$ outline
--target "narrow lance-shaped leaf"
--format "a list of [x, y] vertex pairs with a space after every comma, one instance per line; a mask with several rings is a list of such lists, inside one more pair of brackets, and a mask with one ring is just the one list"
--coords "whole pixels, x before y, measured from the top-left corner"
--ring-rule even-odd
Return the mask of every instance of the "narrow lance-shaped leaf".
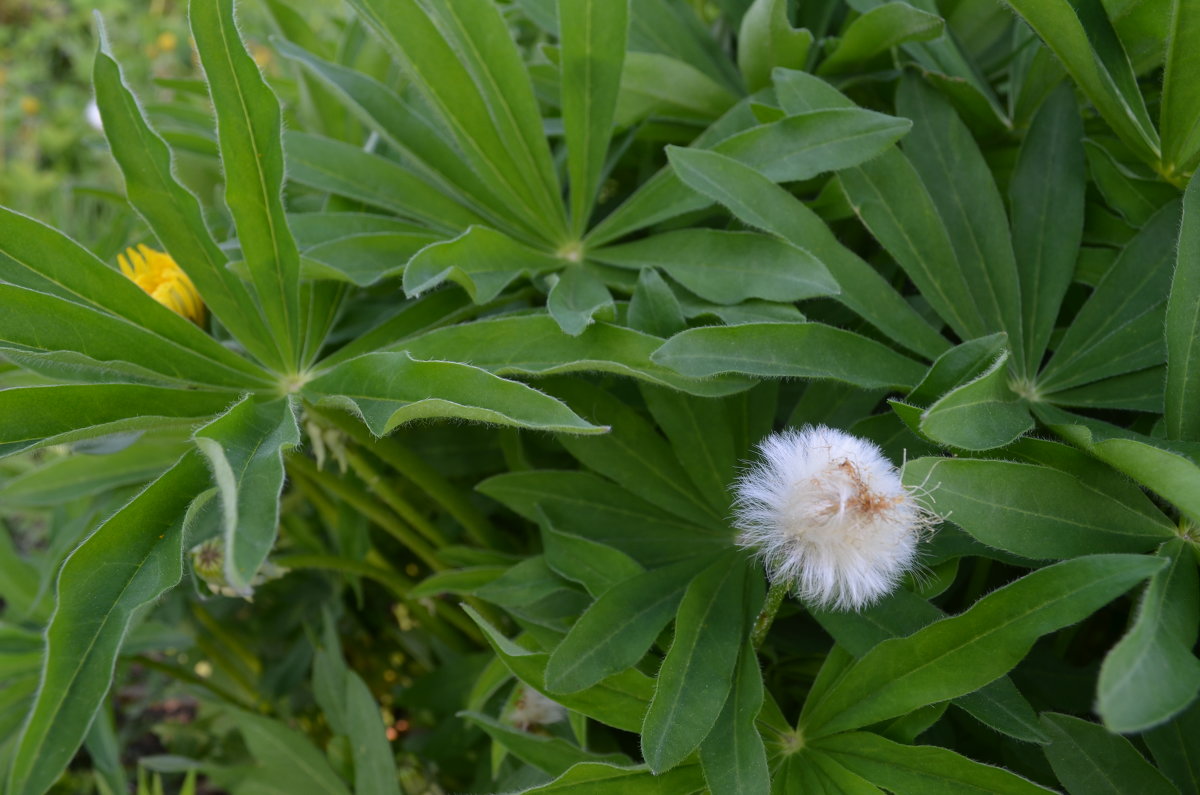
[[547, 309], [563, 331], [573, 336], [577, 336], [593, 323], [593, 317], [600, 314], [611, 320], [614, 314], [612, 297], [603, 282], [589, 271], [579, 266], [567, 267], [554, 278], [553, 285], [547, 298]]
[[562, 113], [567, 147], [572, 235], [579, 236], [585, 228], [595, 201], [612, 131], [626, 48], [629, 6], [627, 0], [558, 0]]
[[1006, 445], [1033, 427], [1033, 419], [1027, 409], [1009, 387], [1008, 353], [1004, 352], [977, 378], [947, 393], [922, 414], [920, 429], [932, 439], [948, 446], [970, 450], [986, 450]]
[[426, 247], [410, 260], [404, 272], [404, 289], [408, 295], [415, 296], [447, 280], [453, 281], [463, 287], [475, 303], [480, 304], [493, 300], [516, 278], [559, 270], [568, 265], [567, 261], [527, 245], [497, 230], [484, 226], [470, 226], [458, 237]]
[[252, 581], [273, 547], [279, 521], [279, 500], [284, 478], [283, 451], [300, 444], [300, 434], [290, 401], [283, 398], [264, 403], [248, 397], [195, 433], [195, 442], [208, 461], [221, 499], [222, 525], [225, 543], [224, 574], [230, 586], [244, 594], [252, 592]]
[[[1193, 178], [1186, 191], [1174, 271], [1166, 313], [1167, 372], [1165, 417], [1168, 435], [1172, 438], [1200, 442], [1200, 327], [1200, 179]], [[1177, 13], [1197, 13], [1180, 9]]]
[[808, 704], [802, 722], [807, 737], [826, 736], [908, 713], [915, 708], [968, 693], [1006, 673], [1024, 657], [1038, 637], [1079, 621], [1161, 568], [1165, 562], [1139, 555], [1093, 555], [1074, 559], [1040, 569], [988, 595], [960, 615], [938, 621], [908, 637], [882, 642], [852, 666], [817, 704]]
[[788, 18], [788, 3], [784, 0], [755, 0], [743, 15], [739, 31], [737, 54], [739, 68], [751, 94], [771, 84], [771, 71], [777, 67], [801, 69], [806, 62], [813, 39], [812, 33], [804, 28], [796, 29], [792, 27]]
[[251, 280], [283, 362], [290, 367], [298, 365], [302, 335], [299, 280], [299, 254], [286, 220], [282, 199], [284, 168], [280, 104], [242, 43], [234, 19], [233, 0], [191, 0], [190, 7], [191, 27], [216, 113], [221, 156], [226, 185], [226, 200], [235, 222], [243, 255], [250, 271]]
[[1193, 45], [1200, 35], [1200, 8], [1188, 0], [1173, 0], [1170, 26], [1168, 32], [1160, 118], [1163, 154], [1163, 167], [1167, 175], [1180, 175], [1194, 168], [1200, 149], [1200, 84], [1194, 78], [1200, 68], [1200, 50]]
[[864, 67], [867, 61], [892, 48], [908, 42], [926, 41], [940, 37], [946, 25], [941, 17], [916, 8], [906, 2], [889, 2], [872, 8], [852, 22], [845, 31], [832, 54], [821, 63], [816, 73], [823, 75], [841, 74]]
[[121, 70], [110, 49], [106, 33], [97, 14], [101, 45], [95, 59], [93, 75], [97, 103], [110, 149], [124, 176], [127, 199], [144, 219], [174, 259], [193, 281], [209, 309], [243, 345], [264, 363], [282, 366], [278, 353], [271, 344], [260, 309], [241, 281], [226, 267], [227, 259], [207, 229], [198, 199], [174, 177], [171, 151], [164, 140], [149, 124], [135, 96], [125, 82]]
[[407, 352], [381, 353], [365, 355], [346, 361], [312, 380], [304, 389], [304, 394], [323, 405], [336, 405], [358, 415], [374, 434], [381, 436], [403, 423], [419, 419], [454, 418], [568, 433], [601, 433], [607, 429], [589, 424], [559, 401], [524, 384], [504, 379], [473, 366], [445, 361], [416, 361]]
[[770, 791], [771, 779], [765, 747], [756, 723], [764, 698], [762, 675], [754, 648], [748, 642], [743, 645], [735, 671], [733, 684], [721, 713], [711, 731], [701, 744], [700, 757], [707, 785], [714, 795], [764, 795]]
[[222, 707], [242, 735], [251, 756], [257, 764], [243, 784], [249, 789], [297, 792], [307, 790], [319, 791], [331, 795], [349, 795], [349, 791], [324, 756], [305, 735], [278, 720], [229, 707]]
[[178, 583], [182, 575], [183, 518], [190, 502], [209, 477], [199, 456], [191, 453], [100, 526], [66, 561], [58, 579], [57, 608], [47, 630], [47, 646], [41, 683], [16, 745], [6, 791], [18, 795], [40, 795], [52, 786], [75, 753], [109, 687], [117, 655], [134, 612]]
[[1100, 725], [1066, 715], [1046, 713], [1041, 720], [1053, 741], [1043, 749], [1056, 775], [1071, 795], [1123, 795], [1131, 791], [1153, 795], [1172, 795], [1177, 791], [1167, 778], [1149, 763], [1126, 738], [1108, 731]]

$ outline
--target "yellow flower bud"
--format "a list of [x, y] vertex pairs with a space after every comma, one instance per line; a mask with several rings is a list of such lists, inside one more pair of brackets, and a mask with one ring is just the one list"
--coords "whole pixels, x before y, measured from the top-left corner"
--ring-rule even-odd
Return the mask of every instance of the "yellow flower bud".
[[202, 326], [205, 320], [205, 307], [199, 294], [191, 280], [168, 254], [154, 250], [144, 245], [139, 245], [136, 249], [130, 248], [123, 254], [118, 255], [118, 260], [123, 273], [157, 301], [178, 314]]

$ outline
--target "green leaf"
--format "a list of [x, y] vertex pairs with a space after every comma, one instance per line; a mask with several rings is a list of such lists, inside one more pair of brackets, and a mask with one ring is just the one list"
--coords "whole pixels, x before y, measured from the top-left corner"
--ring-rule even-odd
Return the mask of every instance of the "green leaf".
[[763, 679], [753, 647], [748, 643], [743, 643], [730, 691], [722, 710], [713, 727], [700, 746], [700, 757], [707, 785], [714, 795], [766, 795], [770, 790], [770, 775], [764, 743], [756, 724], [764, 699]]
[[519, 51], [498, 8], [489, 0], [351, 0], [362, 19], [380, 33], [419, 92], [452, 137], [468, 163], [497, 197], [523, 219], [530, 229], [542, 230], [545, 239], [559, 244], [567, 226], [558, 180], [529, 77]]
[[[988, 165], [968, 129], [942, 95], [913, 74], [908, 74], [901, 82], [897, 97], [897, 110], [914, 120], [913, 130], [904, 141], [904, 151], [921, 177], [949, 235], [958, 269], [970, 292], [983, 332], [1006, 331], [1013, 350], [1024, 351], [1020, 287], [1005, 209]], [[1024, 369], [1023, 358], [1012, 362], [1019, 375]]]
[[631, 328], [644, 333], [662, 337], [668, 337], [684, 329], [687, 325], [681, 303], [671, 288], [654, 268], [643, 269], [639, 274], [637, 284], [629, 303], [626, 321]]
[[1140, 732], [1166, 721], [1189, 704], [1200, 690], [1200, 662], [1192, 652], [1200, 619], [1200, 587], [1197, 582], [1196, 559], [1186, 542], [1177, 537], [1163, 546], [1158, 555], [1169, 560], [1169, 565], [1151, 579], [1139, 604], [1130, 630], [1105, 658], [1098, 681], [1097, 711], [1109, 730], [1126, 734]]
[[611, 136], [622, 76], [628, 32], [628, 0], [558, 0], [562, 113], [568, 157], [567, 168], [570, 190], [571, 229], [574, 236], [579, 236], [585, 229], [596, 198]]
[[1012, 244], [1020, 276], [1021, 306], [1024, 321], [1025, 371], [1031, 373], [1039, 369], [1064, 297], [1073, 277], [1083, 230], [1086, 169], [1081, 142], [1084, 132], [1073, 92], [1064, 86], [1052, 93], [1035, 116], [1020, 149], [1009, 190], [1012, 219]]
[[683, 766], [661, 775], [655, 774], [643, 766], [631, 767], [617, 767], [599, 763], [586, 762], [578, 764], [550, 783], [524, 790], [522, 795], [598, 795], [602, 793], [625, 792], [641, 795], [679, 795], [683, 793], [698, 793], [704, 790], [704, 781], [700, 767], [693, 765]]
[[945, 25], [941, 17], [918, 9], [904, 2], [890, 2], [871, 9], [853, 21], [846, 29], [832, 54], [822, 62], [817, 72], [822, 75], [842, 74], [862, 69], [872, 58], [907, 42], [927, 41], [941, 37]]
[[[208, 363], [197, 365], [197, 369], [218, 366], [244, 384], [265, 378], [263, 369], [230, 351], [190, 322], [156, 301], [117, 270], [106, 265], [66, 236], [28, 217], [0, 208], [0, 278], [8, 289], [23, 288], [43, 294], [30, 300], [43, 301], [56, 299], [73, 304], [63, 309], [77, 319], [90, 316], [85, 310], [92, 310], [110, 317], [99, 322], [137, 327], [131, 333], [153, 341], [141, 343], [144, 347], [169, 346]], [[30, 347], [53, 351], [51, 331], [47, 327], [45, 343], [33, 343]], [[81, 342], [59, 344], [63, 350], [84, 350]], [[14, 313], [18, 312], [15, 298], [4, 302]], [[25, 336], [33, 337], [32, 328], [26, 330]]]
[[94, 715], [108, 691], [118, 653], [134, 612], [178, 583], [182, 575], [183, 518], [189, 504], [209, 478], [198, 455], [188, 455], [100, 526], [66, 559], [58, 580], [56, 610], [46, 631], [47, 646], [39, 688], [16, 745], [6, 791], [18, 795], [39, 795], [50, 788], [82, 742]]
[[1006, 350], [977, 378], [948, 392], [921, 415], [920, 431], [941, 444], [967, 450], [985, 450], [1007, 445], [1033, 427], [1034, 423], [1029, 411], [1009, 387], [1008, 353]]
[[770, 85], [772, 70], [777, 67], [803, 69], [814, 37], [808, 30], [793, 28], [788, 19], [788, 6], [786, 0], [755, 0], [742, 18], [738, 38], [738, 65], [750, 94]]
[[316, 135], [290, 130], [286, 134], [288, 176], [291, 181], [322, 191], [350, 198], [391, 211], [403, 217], [416, 220], [445, 234], [454, 234], [473, 224], [487, 223], [483, 216], [420, 174], [391, 159], [365, 151], [361, 147]]
[[511, 672], [525, 683], [564, 706], [613, 727], [633, 732], [640, 730], [646, 707], [653, 693], [653, 680], [636, 670], [629, 669], [604, 679], [593, 686], [574, 693], [560, 693], [548, 689], [545, 682], [545, 673], [549, 654], [525, 649], [502, 635], [469, 606], [464, 605], [463, 609], [483, 631], [487, 641]]
[[1114, 33], [1100, 0], [1005, 0], [1030, 26], [1061, 61], [1083, 92], [1121, 139], [1147, 163], [1156, 164], [1159, 158], [1159, 141], [1149, 117], [1129, 61]]
[[284, 165], [280, 104], [241, 41], [234, 17], [233, 0], [191, 0], [189, 17], [191, 29], [215, 109], [222, 164], [226, 185], [225, 199], [235, 223], [244, 260], [248, 266], [254, 290], [285, 365], [298, 366], [302, 339], [298, 250], [288, 226], [282, 200]]
[[737, 326], [694, 328], [675, 335], [653, 354], [654, 361], [672, 368], [684, 375], [697, 378], [732, 372], [765, 377], [829, 378], [867, 388], [899, 386], [909, 388], [921, 378], [924, 368], [914, 361], [866, 337], [819, 323], [749, 323]]
[[1157, 209], [1178, 196], [1178, 191], [1172, 186], [1138, 169], [1136, 163], [1131, 165], [1121, 161], [1115, 149], [1125, 154], [1117, 140], [1101, 139], [1084, 139], [1084, 146], [1091, 179], [1100, 194], [1111, 208], [1132, 226], [1141, 228]]
[[682, 376], [672, 369], [652, 360], [651, 356], [663, 343], [662, 339], [612, 324], [595, 322], [575, 338], [563, 332], [554, 319], [543, 313], [482, 320], [435, 330], [391, 346], [407, 350], [414, 358], [467, 362], [499, 375], [545, 376], [579, 372], [605, 372], [634, 378], [701, 396], [720, 396], [742, 391], [751, 384], [746, 380], [728, 377], [704, 380]]
[[414, 233], [375, 232], [335, 238], [306, 249], [303, 253], [302, 266], [306, 276], [347, 281], [361, 287], [370, 286], [382, 280], [402, 275], [409, 259], [425, 247], [440, 240], [439, 236], [426, 232]]
[[813, 748], [829, 755], [850, 770], [898, 795], [958, 795], [962, 793], [1021, 795], [1054, 792], [1004, 769], [976, 762], [947, 749], [931, 746], [902, 745], [875, 734], [863, 732], [854, 732], [820, 739]]
[[744, 451], [737, 448], [727, 404], [709, 399], [698, 399], [672, 390], [643, 386], [641, 392], [648, 408], [662, 432], [666, 434], [675, 455], [697, 491], [722, 517], [728, 514], [731, 502], [729, 490], [738, 470], [738, 454]]
[[227, 394], [138, 385], [57, 385], [41, 387], [21, 387], [0, 390], [0, 456], [52, 444], [60, 444], [122, 431], [173, 425], [189, 425], [198, 418], [211, 416], [227, 406], [231, 397]]
[[477, 712], [465, 711], [457, 714], [485, 731], [493, 740], [501, 745], [516, 757], [552, 776], [561, 776], [576, 764], [587, 762], [615, 764], [631, 764], [629, 758], [622, 753], [598, 754], [588, 752], [558, 737], [541, 736], [509, 726], [489, 716]]
[[[752, 127], [705, 146], [698, 140], [696, 147], [708, 148], [760, 171], [772, 181], [783, 182], [808, 179], [822, 173], [851, 167], [873, 157], [904, 135], [911, 128], [911, 121], [856, 108], [851, 104], [847, 106], [791, 115], [779, 121]], [[667, 169], [646, 182], [634, 194], [593, 229], [586, 238], [589, 247], [599, 246], [624, 235], [692, 210], [705, 207], [710, 202], [684, 185], [671, 169]]]
[[734, 232], [710, 229], [688, 229], [667, 232], [637, 241], [590, 251], [588, 257], [608, 264], [631, 268], [657, 267], [701, 298], [721, 304], [736, 304], [751, 298], [759, 298], [782, 302], [791, 302], [813, 297], [836, 294], [839, 288], [824, 265], [808, 252], [780, 240], [748, 232]]
[[714, 558], [706, 556], [698, 558], [693, 557], [671, 565], [639, 574], [605, 592], [580, 617], [550, 656], [545, 669], [545, 683], [552, 693], [574, 693], [594, 685], [606, 678], [626, 670], [638, 662], [673, 616], [689, 584], [700, 570], [705, 568]]
[[300, 444], [300, 433], [290, 400], [279, 399], [263, 403], [247, 397], [195, 433], [194, 440], [208, 461], [220, 498], [223, 534], [225, 542], [224, 573], [230, 587], [244, 594], [252, 593], [252, 581], [274, 545], [280, 514], [279, 501], [284, 479], [283, 452]]
[[1200, 53], [1191, 45], [1200, 35], [1200, 10], [1186, 0], [1173, 0], [1166, 45], [1165, 68], [1159, 121], [1162, 138], [1164, 172], [1168, 175], [1180, 175], [1194, 168], [1200, 147], [1200, 89], [1193, 77], [1200, 68]]
[[664, 116], [692, 122], [705, 123], [711, 122], [730, 109], [739, 98], [724, 85], [685, 61], [664, 54], [632, 51], [625, 55], [615, 116], [616, 124], [621, 127], [630, 127], [651, 116]]
[[1056, 775], [1071, 795], [1123, 795], [1130, 792], [1147, 793], [1151, 795], [1168, 795], [1178, 792], [1161, 773], [1146, 761], [1128, 740], [1105, 730], [1102, 726], [1067, 715], [1048, 713], [1041, 719], [1053, 741], [1043, 749]]
[[907, 396], [906, 402], [917, 405], [934, 403], [940, 397], [980, 376], [1006, 353], [1007, 335], [1000, 332], [995, 334], [970, 340], [954, 347], [938, 357], [923, 379]]
[[1194, 743], [1195, 737], [1200, 736], [1200, 700], [1195, 700], [1190, 707], [1166, 724], [1153, 729], [1142, 735], [1158, 767], [1178, 788], [1182, 795], [1195, 795], [1200, 792], [1200, 769], [1195, 764]]
[[589, 271], [577, 266], [567, 268], [558, 275], [548, 295], [546, 308], [564, 332], [572, 336], [577, 336], [593, 323], [593, 316], [600, 314], [611, 320], [614, 314], [613, 299], [604, 283]]
[[687, 587], [676, 616], [674, 638], [659, 670], [654, 697], [651, 701], [642, 730], [642, 753], [652, 771], [661, 773], [676, 766], [700, 746], [721, 713], [731, 691], [739, 652], [749, 632], [745, 622], [748, 562], [740, 555], [725, 555], [695, 577]]
[[277, 720], [243, 711], [225, 705], [221, 710], [230, 717], [239, 730], [256, 765], [242, 785], [248, 789], [253, 785], [269, 787], [268, 792], [300, 792], [314, 789], [330, 795], [349, 795], [349, 791], [321, 752], [301, 733]]
[[678, 518], [609, 481], [586, 472], [570, 471], [531, 470], [527, 472], [510, 472], [489, 478], [477, 487], [480, 492], [500, 502], [531, 521], [540, 521], [539, 504], [557, 529], [618, 549], [648, 568], [658, 567], [729, 548], [730, 530], [701, 526]]
[[1123, 249], [1119, 257], [1076, 316], [1036, 385], [1042, 393], [1052, 393], [1110, 376], [1154, 366], [1164, 361], [1163, 323], [1164, 307], [1170, 288], [1171, 270], [1169, 263], [1174, 257], [1180, 214], [1179, 203], [1173, 202], [1161, 209]]
[[[1200, 442], [1200, 412], [1195, 410], [1200, 401], [1200, 178], [1190, 181], [1184, 197], [1182, 219], [1175, 265], [1166, 312], [1167, 369], [1165, 418], [1169, 438]], [[1179, 6], [1177, 14], [1192, 13]]]
[[1163, 561], [1138, 555], [1091, 555], [1048, 566], [988, 594], [960, 615], [938, 621], [908, 637], [885, 641], [866, 654], [839, 679], [818, 703], [808, 704], [802, 721], [806, 737], [823, 737], [902, 715], [918, 707], [966, 694], [1002, 676], [1025, 656], [1038, 637], [1083, 619], [1162, 567]]
[[552, 503], [549, 507], [537, 506], [542, 533], [543, 546], [546, 564], [558, 575], [583, 585], [593, 597], [598, 597], [619, 583], [641, 574], [645, 569], [625, 553], [616, 548], [580, 535], [570, 533], [558, 528], [571, 525], [569, 517], [558, 516], [562, 513], [562, 508]]
[[124, 176], [127, 197], [174, 259], [193, 281], [208, 307], [224, 326], [261, 361], [278, 366], [283, 365], [267, 331], [260, 309], [241, 281], [226, 267], [227, 259], [206, 227], [200, 205], [195, 196], [175, 178], [172, 167], [172, 153], [164, 140], [148, 123], [136, 98], [124, 81], [121, 70], [111, 51], [103, 23], [96, 16], [101, 44], [95, 58], [93, 74], [97, 103], [110, 149]]
[[480, 304], [493, 300], [516, 278], [560, 270], [568, 264], [565, 260], [532, 248], [488, 227], [471, 226], [459, 237], [427, 247], [410, 260], [404, 274], [404, 290], [410, 295], [417, 295], [448, 279], [463, 287], [475, 303]]
[[733, 64], [705, 21], [693, 6], [673, 0], [642, 0], [631, 4], [630, 50], [666, 54], [688, 63], [734, 91], [741, 91], [741, 81]]
[[1154, 518], [1109, 495], [1100, 485], [1048, 467], [1006, 461], [957, 458], [921, 458], [906, 464], [903, 479], [910, 485], [926, 483], [938, 511], [944, 512], [954, 523], [985, 544], [1026, 557], [1038, 559], [1058, 559], [1096, 552], [1146, 552], [1173, 535], [1173, 526], [1163, 517]]
[[[35, 371], [73, 380], [106, 380], [184, 384], [232, 391], [259, 388], [267, 381], [265, 376], [252, 374], [259, 369], [236, 357], [231, 360], [210, 358], [207, 354], [122, 318], [44, 293], [0, 283], [0, 304], [6, 309], [0, 316], [0, 345], [10, 360]], [[242, 365], [252, 368], [249, 374]]]
[[320, 404], [338, 406], [360, 417], [375, 435], [382, 436], [404, 423], [427, 418], [454, 418], [567, 433], [602, 433], [605, 429], [587, 423], [558, 401], [526, 385], [501, 378], [476, 367], [455, 362], [414, 360], [407, 352], [366, 354], [342, 363], [306, 384], [305, 393]]
[[186, 436], [178, 431], [144, 438], [123, 450], [102, 456], [76, 455], [53, 459], [43, 465], [6, 480], [0, 488], [0, 504], [16, 506], [51, 506], [145, 482], [161, 474], [178, 460], [186, 450]]
[[726, 207], [742, 222], [777, 236], [810, 253], [828, 269], [838, 284], [839, 292], [834, 297], [900, 344], [927, 357], [934, 357], [946, 350], [948, 344], [874, 268], [841, 244], [821, 219], [801, 201], [759, 171], [719, 152], [669, 146], [666, 151], [674, 171], [687, 186]]

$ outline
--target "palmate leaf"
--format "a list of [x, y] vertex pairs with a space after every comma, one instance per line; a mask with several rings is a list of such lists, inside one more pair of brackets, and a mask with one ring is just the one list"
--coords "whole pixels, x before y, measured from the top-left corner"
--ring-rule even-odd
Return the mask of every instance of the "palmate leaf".
[[198, 454], [189, 454], [104, 523], [71, 554], [58, 577], [57, 608], [46, 632], [47, 646], [41, 683], [17, 744], [6, 790], [14, 795], [40, 795], [52, 785], [80, 745], [95, 712], [107, 692], [116, 658], [134, 611], [177, 584], [182, 576], [183, 517], [195, 494], [207, 484], [209, 476]]
[[120, 67], [111, 52], [103, 25], [97, 15], [101, 44], [95, 59], [93, 74], [97, 103], [111, 151], [124, 176], [128, 200], [144, 219], [172, 257], [190, 277], [208, 307], [227, 329], [262, 362], [282, 366], [278, 352], [272, 344], [260, 309], [241, 281], [226, 268], [227, 259], [206, 227], [198, 199], [173, 176], [172, 153], [164, 140], [149, 124], [134, 94], [125, 83]]
[[964, 613], [934, 623], [908, 637], [885, 641], [863, 656], [815, 703], [807, 703], [800, 722], [807, 737], [822, 737], [902, 715], [914, 709], [968, 693], [1001, 676], [1020, 661], [1040, 636], [1077, 622], [1163, 567], [1163, 561], [1141, 555], [1090, 555], [1042, 568], [980, 599]]
[[254, 289], [284, 363], [290, 367], [300, 364], [302, 340], [298, 250], [287, 223], [282, 201], [284, 163], [279, 102], [240, 40], [234, 18], [233, 0], [192, 0], [189, 7], [191, 27], [216, 113], [221, 157], [226, 185], [226, 200], [237, 228], [240, 243]]
[[401, 424], [417, 419], [449, 417], [565, 433], [602, 433], [605, 429], [586, 422], [557, 400], [526, 385], [501, 378], [477, 367], [446, 361], [417, 361], [406, 352], [392, 353], [378, 352], [351, 359], [316, 377], [305, 386], [303, 394], [320, 405], [332, 405], [347, 409], [360, 417], [376, 436], [382, 436]]

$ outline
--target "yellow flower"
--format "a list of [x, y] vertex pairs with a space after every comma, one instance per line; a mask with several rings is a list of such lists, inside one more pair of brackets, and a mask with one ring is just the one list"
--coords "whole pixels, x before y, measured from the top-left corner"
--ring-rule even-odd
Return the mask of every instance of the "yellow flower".
[[118, 259], [122, 272], [155, 300], [198, 325], [203, 325], [205, 318], [205, 308], [200, 296], [191, 280], [168, 254], [155, 250], [140, 244], [136, 249], [130, 247], [125, 254], [119, 254]]

